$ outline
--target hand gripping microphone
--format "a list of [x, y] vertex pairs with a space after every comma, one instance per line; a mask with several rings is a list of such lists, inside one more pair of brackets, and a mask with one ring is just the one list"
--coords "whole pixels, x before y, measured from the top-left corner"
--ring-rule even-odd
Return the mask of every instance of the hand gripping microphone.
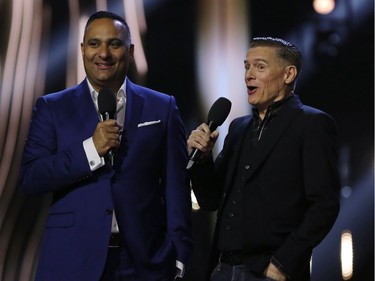
[[[113, 90], [107, 89], [109, 88], [104, 88], [99, 91], [98, 100], [98, 106], [99, 112], [102, 116], [103, 121], [110, 119], [114, 119], [115, 118], [116, 108], [116, 97], [112, 91]], [[111, 148], [107, 155], [110, 165], [113, 166], [114, 162], [114, 152]]]
[[[225, 120], [229, 114], [229, 113], [231, 109], [231, 102], [227, 99], [223, 97], [218, 98], [211, 107], [208, 114], [207, 121], [208, 126], [211, 132], [215, 130], [218, 126], [222, 125]], [[201, 151], [195, 148], [194, 148], [192, 152], [189, 157], [189, 161], [186, 168], [189, 169], [192, 167], [196, 160], [198, 160], [201, 154]]]

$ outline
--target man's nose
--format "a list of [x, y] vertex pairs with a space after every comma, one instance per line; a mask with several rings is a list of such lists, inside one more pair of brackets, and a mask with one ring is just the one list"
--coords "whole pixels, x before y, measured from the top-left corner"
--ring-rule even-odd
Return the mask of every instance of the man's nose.
[[110, 55], [110, 51], [108, 47], [109, 46], [104, 45], [102, 46], [101, 46], [98, 53], [101, 58], [106, 58]]
[[245, 75], [245, 80], [247, 80], [254, 79], [255, 75], [254, 77], [254, 71], [250, 70], [252, 69], [247, 69], [249, 70], [246, 70]]

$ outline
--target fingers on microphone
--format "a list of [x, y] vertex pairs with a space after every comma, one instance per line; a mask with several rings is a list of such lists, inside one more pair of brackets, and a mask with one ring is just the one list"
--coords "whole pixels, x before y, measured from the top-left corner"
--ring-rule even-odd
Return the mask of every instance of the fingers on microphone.
[[113, 141], [115, 141], [116, 145], [120, 143], [120, 135], [117, 133], [113, 133], [110, 135], [110, 139]]
[[218, 139], [219, 134], [220, 133], [216, 130], [212, 132], [210, 136], [210, 140], [212, 141], [216, 141], [217, 137]]
[[204, 152], [206, 151], [209, 145], [209, 137], [208, 139], [204, 137], [205, 138], [200, 138], [196, 140], [196, 148]]

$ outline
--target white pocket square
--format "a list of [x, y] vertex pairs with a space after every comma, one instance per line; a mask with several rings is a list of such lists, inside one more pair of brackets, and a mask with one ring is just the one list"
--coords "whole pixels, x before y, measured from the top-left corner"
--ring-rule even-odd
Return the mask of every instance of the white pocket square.
[[138, 126], [138, 128], [141, 127], [152, 125], [156, 124], [161, 123], [161, 120], [156, 120], [154, 121], [148, 121], [143, 123], [139, 123]]

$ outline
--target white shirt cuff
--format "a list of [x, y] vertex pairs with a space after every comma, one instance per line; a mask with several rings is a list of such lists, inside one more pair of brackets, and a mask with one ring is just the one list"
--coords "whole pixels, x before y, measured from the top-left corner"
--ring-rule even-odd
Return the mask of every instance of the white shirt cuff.
[[83, 143], [84, 150], [88, 161], [89, 166], [91, 171], [94, 171], [101, 167], [105, 165], [105, 161], [104, 158], [99, 156], [96, 150], [95, 146], [93, 142], [92, 137], [89, 137], [91, 138], [85, 140]]
[[182, 278], [184, 276], [185, 272], [185, 268], [184, 264], [177, 260], [176, 261], [176, 269], [177, 267], [176, 274], [176, 279], [177, 277]]

